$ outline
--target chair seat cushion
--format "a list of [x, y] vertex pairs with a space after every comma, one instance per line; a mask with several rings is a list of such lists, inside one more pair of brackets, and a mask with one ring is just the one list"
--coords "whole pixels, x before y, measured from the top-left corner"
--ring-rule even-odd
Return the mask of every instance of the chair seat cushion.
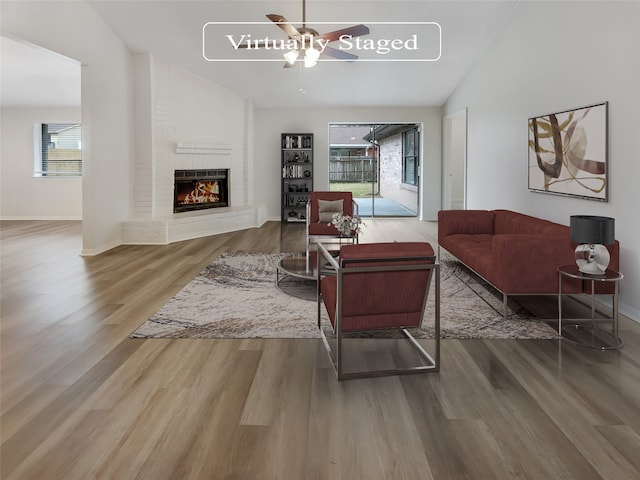
[[308, 231], [308, 235], [313, 236], [330, 236], [334, 237], [341, 236], [335, 226], [322, 223], [313, 223], [309, 224]]

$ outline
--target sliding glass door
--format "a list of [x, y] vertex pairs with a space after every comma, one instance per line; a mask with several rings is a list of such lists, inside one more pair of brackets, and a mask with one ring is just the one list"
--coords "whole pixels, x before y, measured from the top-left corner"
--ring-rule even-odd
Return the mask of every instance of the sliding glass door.
[[383, 216], [394, 217], [415, 217], [418, 213], [418, 198], [420, 151], [420, 129], [418, 124], [400, 124], [392, 123], [376, 124], [334, 123], [329, 125], [329, 175], [330, 191], [351, 191], [358, 206], [360, 216], [365, 217]]

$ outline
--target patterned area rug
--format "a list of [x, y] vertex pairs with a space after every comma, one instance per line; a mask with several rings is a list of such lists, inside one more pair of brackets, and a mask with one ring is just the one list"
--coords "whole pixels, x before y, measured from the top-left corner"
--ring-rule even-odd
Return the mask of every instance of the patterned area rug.
[[[275, 285], [276, 264], [285, 254], [224, 254], [216, 259], [132, 334], [130, 338], [320, 338], [316, 322], [315, 282], [291, 277], [280, 282], [280, 288]], [[556, 331], [542, 321], [537, 320], [515, 303], [509, 305], [509, 314], [506, 320], [502, 317], [502, 297], [476, 277], [459, 263], [448, 258], [441, 258], [441, 338], [469, 339], [474, 338], [493, 338], [528, 339], [557, 338]], [[425, 328], [411, 331], [416, 338], [433, 338], [433, 290], [432, 286], [425, 316]]]

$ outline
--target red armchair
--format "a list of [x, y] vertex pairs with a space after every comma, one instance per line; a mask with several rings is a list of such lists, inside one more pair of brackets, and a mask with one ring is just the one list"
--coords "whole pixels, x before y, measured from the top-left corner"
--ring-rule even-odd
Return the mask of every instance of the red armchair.
[[[331, 221], [333, 213], [341, 213], [345, 215], [353, 216], [358, 214], [358, 209], [357, 204], [353, 201], [352, 192], [318, 191], [310, 192], [309, 202], [307, 203], [306, 226], [306, 251], [308, 256], [311, 243], [326, 238], [335, 238], [341, 236], [337, 229], [332, 225], [328, 225]], [[355, 242], [359, 241], [355, 232]]]
[[[341, 247], [339, 257], [335, 259], [322, 243], [318, 243], [318, 256], [334, 267], [335, 274], [327, 274], [327, 269], [318, 269], [318, 289], [317, 302], [318, 326], [331, 363], [339, 380], [351, 378], [439, 371], [440, 343], [440, 288], [439, 265], [435, 261], [434, 249], [426, 242], [396, 242], [371, 244], [345, 245]], [[400, 330], [421, 357], [422, 365], [402, 367], [395, 366], [386, 369], [344, 372], [343, 358], [345, 343], [362, 341], [357, 339], [345, 340], [344, 333], [383, 330]], [[407, 329], [422, 326], [429, 288], [435, 276], [434, 330], [435, 356], [431, 356], [415, 339]], [[322, 304], [326, 308], [334, 337], [328, 340], [322, 321]], [[335, 343], [335, 350], [330, 346]]]

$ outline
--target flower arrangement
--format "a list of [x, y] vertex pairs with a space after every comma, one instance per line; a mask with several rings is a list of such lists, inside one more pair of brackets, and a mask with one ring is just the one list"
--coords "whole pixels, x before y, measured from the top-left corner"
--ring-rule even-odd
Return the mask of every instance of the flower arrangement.
[[346, 236], [352, 236], [361, 233], [363, 225], [365, 226], [360, 217], [356, 216], [343, 215], [340, 213], [333, 214], [331, 222], [326, 225], [333, 226], [339, 231], [341, 235]]

